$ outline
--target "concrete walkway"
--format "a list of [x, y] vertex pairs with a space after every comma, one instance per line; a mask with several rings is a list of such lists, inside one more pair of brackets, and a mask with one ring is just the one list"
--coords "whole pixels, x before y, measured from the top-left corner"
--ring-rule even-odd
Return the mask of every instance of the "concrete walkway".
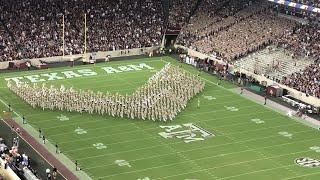
[[[317, 120], [308, 116], [304, 115], [301, 117], [299, 117], [295, 115], [291, 116], [291, 120], [292, 119], [313, 128], [318, 129], [320, 128], [320, 121]], [[266, 107], [278, 112], [279, 113], [287, 116], [288, 112], [291, 111], [295, 114], [295, 111], [287, 107], [280, 104], [269, 99], [267, 101]], [[244, 89], [243, 92], [242, 96], [246, 98], [259, 104], [264, 104], [264, 97], [261, 96], [252, 92], [248, 91]], [[238, 88], [232, 89], [233, 92], [240, 94], [241, 90], [241, 89], [239, 86]]]

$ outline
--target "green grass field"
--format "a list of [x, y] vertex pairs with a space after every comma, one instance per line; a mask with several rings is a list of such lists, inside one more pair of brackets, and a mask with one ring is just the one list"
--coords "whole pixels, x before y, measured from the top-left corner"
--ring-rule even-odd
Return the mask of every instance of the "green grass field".
[[[0, 75], [0, 96], [3, 101], [11, 104], [20, 115], [25, 114], [29, 122], [36, 130], [40, 126], [51, 142], [59, 144], [62, 151], [72, 160], [77, 160], [84, 171], [94, 179], [139, 180], [155, 179], [190, 180], [232, 179], [251, 180], [292, 179], [320, 179], [320, 168], [301, 167], [295, 163], [295, 159], [305, 157], [320, 159], [320, 136], [319, 131], [303, 125], [260, 104], [256, 103], [230, 91], [234, 86], [226, 82], [222, 82], [222, 87], [216, 86], [217, 79], [213, 76], [205, 74], [200, 75], [206, 80], [206, 86], [204, 91], [189, 102], [187, 107], [173, 122], [165, 124], [139, 120], [131, 120], [104, 116], [35, 109], [30, 107], [7, 89], [5, 78], [55, 72], [59, 74], [64, 71], [76, 71], [80, 69], [90, 69], [98, 74], [93, 76], [85, 76], [45, 82], [49, 84], [72, 86], [76, 89], [90, 89], [104, 92], [108, 91], [124, 93], [130, 93], [147, 81], [149, 77], [164, 66], [167, 61], [177, 65], [179, 63], [169, 57], [110, 62], [95, 65], [79, 66], [71, 69], [66, 67], [39, 71], [4, 73]], [[170, 138], [166, 139], [157, 134], [165, 130], [159, 126], [182, 125], [186, 123], [192, 123], [215, 135], [204, 140], [187, 143], [181, 138]], [[154, 70], [146, 69], [108, 74], [101, 67], [109, 66], [114, 67], [144, 63], [154, 68]], [[183, 65], [184, 69], [193, 73], [199, 73], [196, 69], [187, 65]], [[130, 165], [120, 166], [114, 162], [118, 160], [126, 160]], [[199, 97], [201, 102], [200, 108], [196, 107]], [[319, 146], [319, 151], [315, 148], [310, 149], [310, 147]], [[68, 118], [57, 118], [64, 116]], [[1, 104], [1, 108], [6, 108]]]

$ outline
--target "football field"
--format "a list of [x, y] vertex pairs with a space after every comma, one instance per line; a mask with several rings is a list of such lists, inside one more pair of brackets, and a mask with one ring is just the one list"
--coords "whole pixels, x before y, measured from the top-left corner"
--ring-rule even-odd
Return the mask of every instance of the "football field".
[[[0, 74], [0, 97], [3, 102], [10, 103], [16, 112], [27, 117], [28, 121], [35, 129], [42, 128], [47, 138], [53, 143], [58, 143], [62, 152], [73, 161], [77, 160], [80, 166], [92, 179], [137, 180], [153, 180], [157, 179], [190, 180], [234, 179], [249, 180], [292, 179], [320, 179], [320, 150], [320, 132], [250, 100], [230, 91], [236, 86], [223, 81], [220, 87], [216, 85], [218, 81], [216, 77], [204, 73], [200, 75], [206, 83], [204, 91], [191, 100], [183, 111], [171, 123], [166, 123], [126, 119], [96, 115], [35, 109], [24, 102], [6, 88], [6, 79], [11, 78], [16, 81], [45, 83], [49, 85], [72, 87], [77, 89], [126, 94], [131, 94], [136, 89], [147, 82], [149, 78], [169, 62], [195, 74], [199, 73], [196, 69], [188, 65], [182, 64], [169, 57], [156, 57], [152, 58], [117, 61], [83, 66], [56, 68], [45, 70], [5, 73]], [[198, 99], [201, 104], [198, 108]], [[0, 107], [5, 108], [1, 103]]]

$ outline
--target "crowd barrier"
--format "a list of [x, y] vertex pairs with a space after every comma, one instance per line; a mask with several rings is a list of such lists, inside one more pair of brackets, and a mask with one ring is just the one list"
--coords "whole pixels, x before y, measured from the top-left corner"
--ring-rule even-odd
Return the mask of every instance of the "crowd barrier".
[[[111, 51], [101, 51], [83, 54], [71, 55], [59, 56], [40, 58], [29, 59], [10, 61], [11, 62], [18, 63], [22, 63], [28, 61], [30, 61], [32, 66], [38, 66], [42, 63], [40, 62], [48, 63], [65, 62], [75, 60], [80, 58], [84, 59], [82, 60], [88, 63], [90, 56], [95, 59], [104, 59], [108, 56], [112, 58], [117, 57], [133, 56], [140, 55], [148, 54], [160, 48], [160, 46], [154, 46], [152, 47], [138, 48], [121, 50]], [[3, 70], [8, 69], [9, 65], [9, 61], [4, 61], [6, 62], [0, 62], [0, 70]]]

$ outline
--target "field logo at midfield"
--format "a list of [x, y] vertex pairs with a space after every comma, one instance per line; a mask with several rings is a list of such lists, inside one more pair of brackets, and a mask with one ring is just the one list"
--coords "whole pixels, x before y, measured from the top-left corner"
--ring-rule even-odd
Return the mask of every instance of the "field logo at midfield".
[[68, 117], [62, 114], [59, 115], [61, 116], [57, 116], [57, 119], [61, 121], [67, 121], [70, 119]]
[[211, 133], [198, 126], [191, 123], [187, 123], [187, 124], [178, 125], [164, 126], [159, 126], [166, 131], [158, 133], [162, 137], [167, 139], [172, 138], [182, 139], [185, 143], [188, 143], [196, 141], [202, 141], [206, 139], [207, 138], [214, 136], [215, 135]]
[[[80, 69], [78, 70], [71, 70], [59, 72], [46, 73], [22, 76], [15, 77], [5, 78], [6, 81], [14, 82], [18, 84], [25, 83], [39, 83], [49, 81], [77, 78], [82, 77], [95, 76], [99, 74], [91, 69]], [[141, 64], [133, 65], [133, 64], [114, 67], [106, 66], [107, 67], [102, 67], [100, 68], [108, 74], [119, 73], [130, 71], [140, 71], [144, 69], [147, 70], [154, 70], [154, 68], [144, 63], [139, 63]]]
[[76, 128], [74, 132], [79, 135], [84, 134], [85, 134], [88, 132], [83, 129], [79, 127], [77, 129]]
[[131, 167], [130, 163], [125, 160], [115, 160], [117, 161], [113, 162], [119, 166], [124, 166]]
[[295, 159], [295, 163], [300, 166], [304, 167], [313, 168], [320, 167], [320, 160], [306, 157], [301, 157], [303, 158], [299, 158]]

